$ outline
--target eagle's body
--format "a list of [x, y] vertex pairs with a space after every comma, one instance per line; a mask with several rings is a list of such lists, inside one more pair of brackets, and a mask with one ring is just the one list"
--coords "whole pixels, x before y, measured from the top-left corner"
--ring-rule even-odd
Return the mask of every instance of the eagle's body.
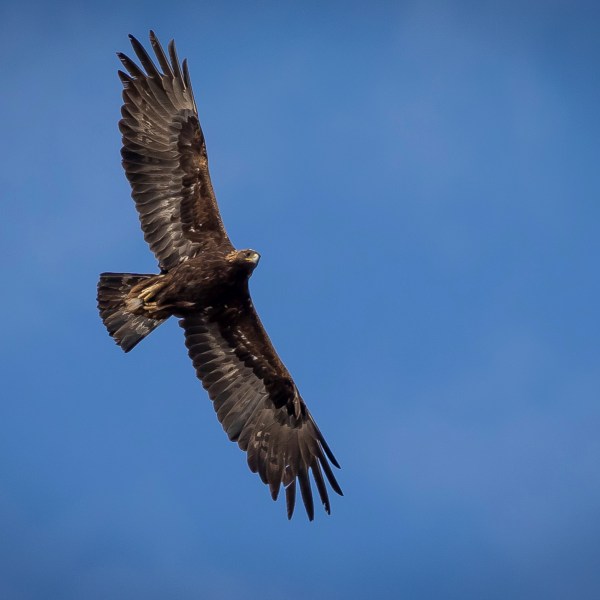
[[259, 260], [259, 255], [253, 250], [237, 251], [225, 255], [219, 251], [207, 252], [200, 257], [196, 257], [181, 263], [168, 272], [154, 276], [147, 280], [142, 281], [131, 289], [128, 295], [128, 300], [133, 308], [133, 312], [158, 318], [166, 318], [170, 316], [184, 317], [188, 314], [226, 303], [228, 298], [238, 297], [242, 294], [248, 294], [248, 280]]
[[235, 250], [222, 224], [208, 170], [206, 149], [185, 61], [181, 67], [172, 41], [169, 45], [169, 58], [151, 31], [150, 40], [159, 63], [160, 72], [137, 39], [129, 37], [145, 72], [123, 54], [118, 54], [128, 73], [118, 72], [124, 85], [121, 130], [123, 137], [123, 163], [146, 239], [158, 260], [161, 274], [102, 273], [98, 287], [98, 308], [109, 333], [126, 353], [171, 315], [179, 319], [196, 372], [212, 400], [219, 419], [229, 437], [248, 453], [248, 464], [269, 487], [274, 500], [284, 485], [289, 518], [293, 513], [297, 479], [309, 518], [313, 519], [313, 503], [309, 477], [311, 471], [326, 512], [331, 510], [323, 474], [337, 494], [342, 492], [326, 459], [339, 466], [317, 427], [291, 377], [273, 347], [251, 302], [248, 281], [260, 258], [254, 250]]

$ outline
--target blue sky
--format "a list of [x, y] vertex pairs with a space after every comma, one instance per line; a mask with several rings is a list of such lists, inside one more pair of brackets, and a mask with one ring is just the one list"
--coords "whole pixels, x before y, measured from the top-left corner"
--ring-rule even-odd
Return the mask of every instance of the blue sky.
[[[599, 295], [600, 147], [599, 10], [593, 3], [561, 2], [335, 2], [197, 2], [13, 3], [2, 6], [0, 23], [3, 60], [2, 160], [3, 342], [0, 347], [4, 383], [0, 413], [0, 596], [18, 599], [244, 598], [589, 599], [600, 597], [600, 408]], [[96, 275], [104, 270], [152, 272], [157, 266], [142, 237], [120, 164], [118, 50], [129, 52], [128, 32], [145, 39], [150, 27], [164, 40], [175, 36], [181, 56], [187, 56], [207, 142], [213, 180], [229, 235], [238, 247], [254, 247], [263, 255], [250, 287], [264, 323], [340, 462], [344, 498], [333, 498], [332, 514], [308, 523], [300, 509], [291, 523], [221, 429], [189, 362], [176, 321], [161, 327], [129, 355], [122, 354], [103, 329], [95, 308]]]

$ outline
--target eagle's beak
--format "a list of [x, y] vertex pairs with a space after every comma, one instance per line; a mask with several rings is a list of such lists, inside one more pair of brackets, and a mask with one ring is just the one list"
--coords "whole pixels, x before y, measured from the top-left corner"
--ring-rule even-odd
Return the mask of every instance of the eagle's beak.
[[254, 253], [247, 257], [246, 260], [251, 263], [255, 265], [257, 265], [260, 259], [260, 254], [256, 252], [254, 252]]

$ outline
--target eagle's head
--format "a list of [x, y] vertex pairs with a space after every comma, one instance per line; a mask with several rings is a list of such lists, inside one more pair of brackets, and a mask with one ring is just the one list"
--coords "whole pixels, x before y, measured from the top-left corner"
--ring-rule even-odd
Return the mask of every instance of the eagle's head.
[[250, 273], [256, 268], [260, 259], [260, 254], [252, 249], [246, 249], [244, 250], [234, 251], [227, 256], [228, 260], [233, 263], [242, 268]]

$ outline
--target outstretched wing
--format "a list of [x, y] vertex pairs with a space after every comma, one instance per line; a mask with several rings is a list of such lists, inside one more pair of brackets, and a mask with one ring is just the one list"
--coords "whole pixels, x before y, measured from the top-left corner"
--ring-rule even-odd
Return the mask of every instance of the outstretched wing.
[[167, 57], [154, 33], [150, 31], [150, 41], [161, 69], [159, 70], [138, 40], [130, 36], [133, 48], [144, 70], [123, 54], [118, 55], [128, 73], [118, 72], [124, 87], [122, 117], [119, 126], [123, 136], [123, 163], [140, 219], [145, 238], [156, 257], [162, 270], [167, 271], [181, 262], [199, 254], [206, 247], [221, 247], [233, 249], [222, 224], [210, 178], [204, 137], [199, 121], [186, 62], [180, 67], [173, 40], [169, 44]]
[[246, 451], [249, 467], [254, 472], [258, 472], [263, 482], [269, 486], [272, 497], [276, 500], [282, 483], [286, 491], [287, 514], [290, 519], [294, 511], [297, 479], [309, 520], [315, 516], [309, 474], [311, 470], [322, 503], [326, 512], [330, 512], [328, 493], [323, 477], [323, 472], [335, 492], [343, 495], [327, 460], [339, 468], [338, 464], [301, 397], [287, 370], [277, 355], [254, 309], [249, 294], [241, 300], [186, 317], [179, 322], [185, 331], [186, 345], [197, 374], [213, 402], [219, 420], [231, 440], [236, 441], [242, 450]]

